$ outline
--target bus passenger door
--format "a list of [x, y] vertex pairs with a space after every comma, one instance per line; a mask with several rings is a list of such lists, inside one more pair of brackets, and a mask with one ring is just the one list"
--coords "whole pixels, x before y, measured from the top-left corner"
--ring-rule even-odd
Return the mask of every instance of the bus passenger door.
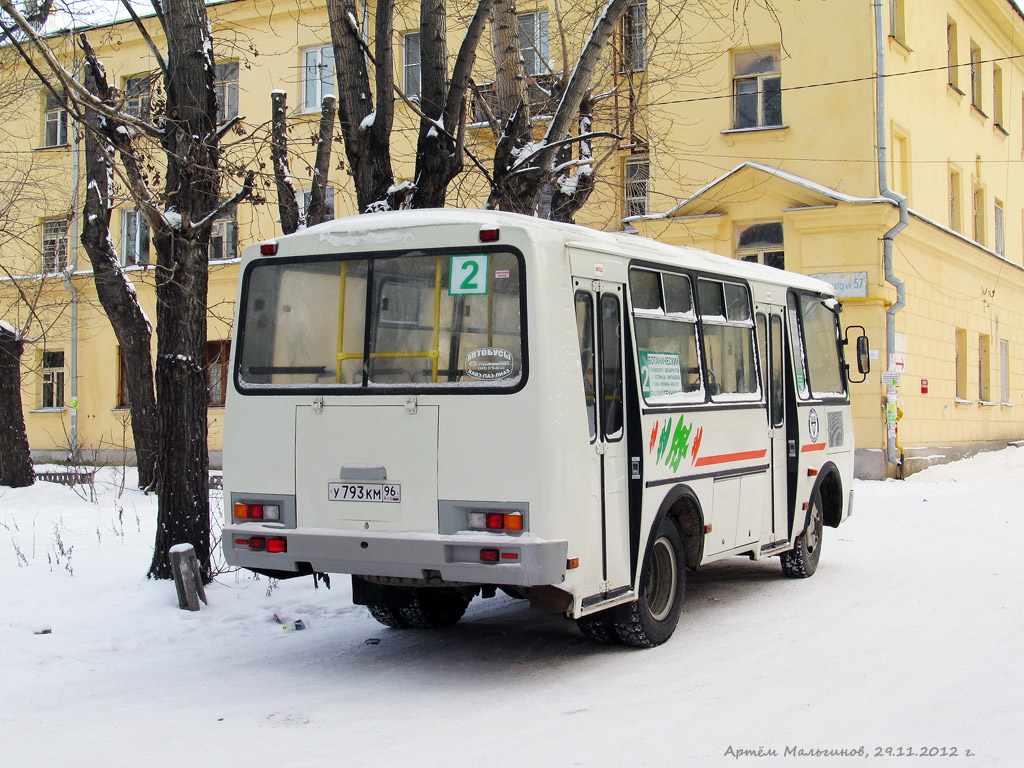
[[764, 516], [761, 540], [768, 543], [775, 542], [788, 541], [787, 447], [785, 365], [785, 307], [770, 306], [758, 307], [757, 326], [761, 356], [763, 363], [764, 388], [767, 398], [767, 409], [771, 484], [770, 507]]
[[602, 594], [630, 585], [630, 568], [628, 516], [628, 462], [625, 429], [625, 402], [623, 328], [623, 284], [575, 278], [574, 282], [577, 323], [580, 337], [581, 359], [593, 462], [600, 478], [599, 509], [594, 510], [594, 526], [600, 534]]

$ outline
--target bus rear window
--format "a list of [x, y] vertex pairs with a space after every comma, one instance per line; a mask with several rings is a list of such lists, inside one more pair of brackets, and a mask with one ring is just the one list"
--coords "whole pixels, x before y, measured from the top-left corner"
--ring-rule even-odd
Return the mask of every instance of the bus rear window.
[[256, 262], [245, 276], [237, 372], [240, 390], [304, 388], [326, 389], [379, 387], [424, 388], [481, 386], [499, 389], [517, 388], [523, 377], [522, 290], [519, 259], [511, 252], [440, 253], [419, 252], [370, 258], [346, 259], [341, 258]]

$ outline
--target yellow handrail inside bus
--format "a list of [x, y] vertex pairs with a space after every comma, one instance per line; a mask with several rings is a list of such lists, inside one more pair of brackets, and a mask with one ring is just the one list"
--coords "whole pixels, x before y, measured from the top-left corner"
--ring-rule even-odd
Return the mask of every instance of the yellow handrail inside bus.
[[335, 379], [335, 383], [341, 383], [342, 372], [341, 363], [345, 358], [343, 351], [344, 329], [344, 317], [347, 271], [347, 261], [342, 261], [341, 266], [339, 296], [338, 337]]
[[441, 287], [441, 274], [442, 268], [440, 254], [436, 257], [435, 274], [435, 296], [433, 338], [432, 373], [432, 383], [437, 383], [438, 375], [439, 349], [440, 319]]

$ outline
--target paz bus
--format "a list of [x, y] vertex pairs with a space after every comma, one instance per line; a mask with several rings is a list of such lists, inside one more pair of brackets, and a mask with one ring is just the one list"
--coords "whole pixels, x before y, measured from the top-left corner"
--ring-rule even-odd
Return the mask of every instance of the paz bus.
[[[504, 592], [543, 610], [563, 612], [592, 640], [647, 647], [667, 641], [678, 622], [687, 571], [726, 557], [779, 558], [786, 576], [810, 577], [818, 566], [824, 526], [837, 526], [851, 514], [854, 443], [839, 304], [830, 285], [809, 277], [642, 238], [491, 211], [446, 209], [372, 214], [337, 220], [251, 246], [242, 260], [224, 430], [225, 556], [228, 563], [276, 578], [351, 573], [353, 600], [390, 628], [442, 627], [459, 621], [472, 598]], [[867, 338], [856, 338], [858, 370], [867, 373]]]

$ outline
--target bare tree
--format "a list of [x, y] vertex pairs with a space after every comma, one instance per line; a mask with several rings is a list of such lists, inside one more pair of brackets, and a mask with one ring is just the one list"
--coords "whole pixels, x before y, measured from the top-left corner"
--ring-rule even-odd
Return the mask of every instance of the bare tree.
[[271, 94], [271, 151], [282, 233], [289, 234], [304, 226], [312, 226], [330, 219], [333, 215], [327, 204], [327, 193], [335, 123], [337, 114], [336, 99], [332, 94], [323, 97], [318, 131], [315, 138], [316, 148], [308, 210], [301, 210], [299, 203], [299, 192], [293, 181], [288, 151], [287, 99], [285, 91], [277, 90]]
[[[87, 157], [87, 175], [118, 172], [149, 224], [156, 253], [157, 351], [155, 374], [158, 419], [158, 522], [150, 577], [171, 578], [168, 550], [176, 543], [191, 543], [199, 555], [204, 578], [210, 578], [210, 547], [205, 363], [209, 236], [213, 220], [252, 192], [253, 172], [248, 172], [241, 188], [226, 200], [220, 201], [219, 143], [224, 126], [218, 126], [214, 76], [213, 45], [205, 4], [200, 0], [164, 0], [153, 5], [167, 41], [166, 55], [158, 51], [147, 33], [142, 32], [161, 68], [166, 100], [165, 110], [151, 121], [112, 107], [101, 95], [110, 91], [102, 77], [102, 69], [85, 40], [83, 45], [92, 73], [93, 92], [77, 81], [8, 0], [0, 0], [0, 9], [16, 22], [32, 51], [44, 59], [47, 72], [36, 70], [47, 87], [54, 88], [51, 78], [65, 91], [74, 119], [87, 130], [96, 129], [100, 137]], [[164, 158], [163, 189], [153, 189], [136, 156], [138, 136], [159, 143]], [[107, 205], [102, 189], [86, 200], [101, 215]], [[113, 166], [107, 144], [116, 147], [122, 164]], [[87, 108], [98, 115], [92, 123], [84, 116]], [[102, 239], [102, 225], [92, 239]]]

